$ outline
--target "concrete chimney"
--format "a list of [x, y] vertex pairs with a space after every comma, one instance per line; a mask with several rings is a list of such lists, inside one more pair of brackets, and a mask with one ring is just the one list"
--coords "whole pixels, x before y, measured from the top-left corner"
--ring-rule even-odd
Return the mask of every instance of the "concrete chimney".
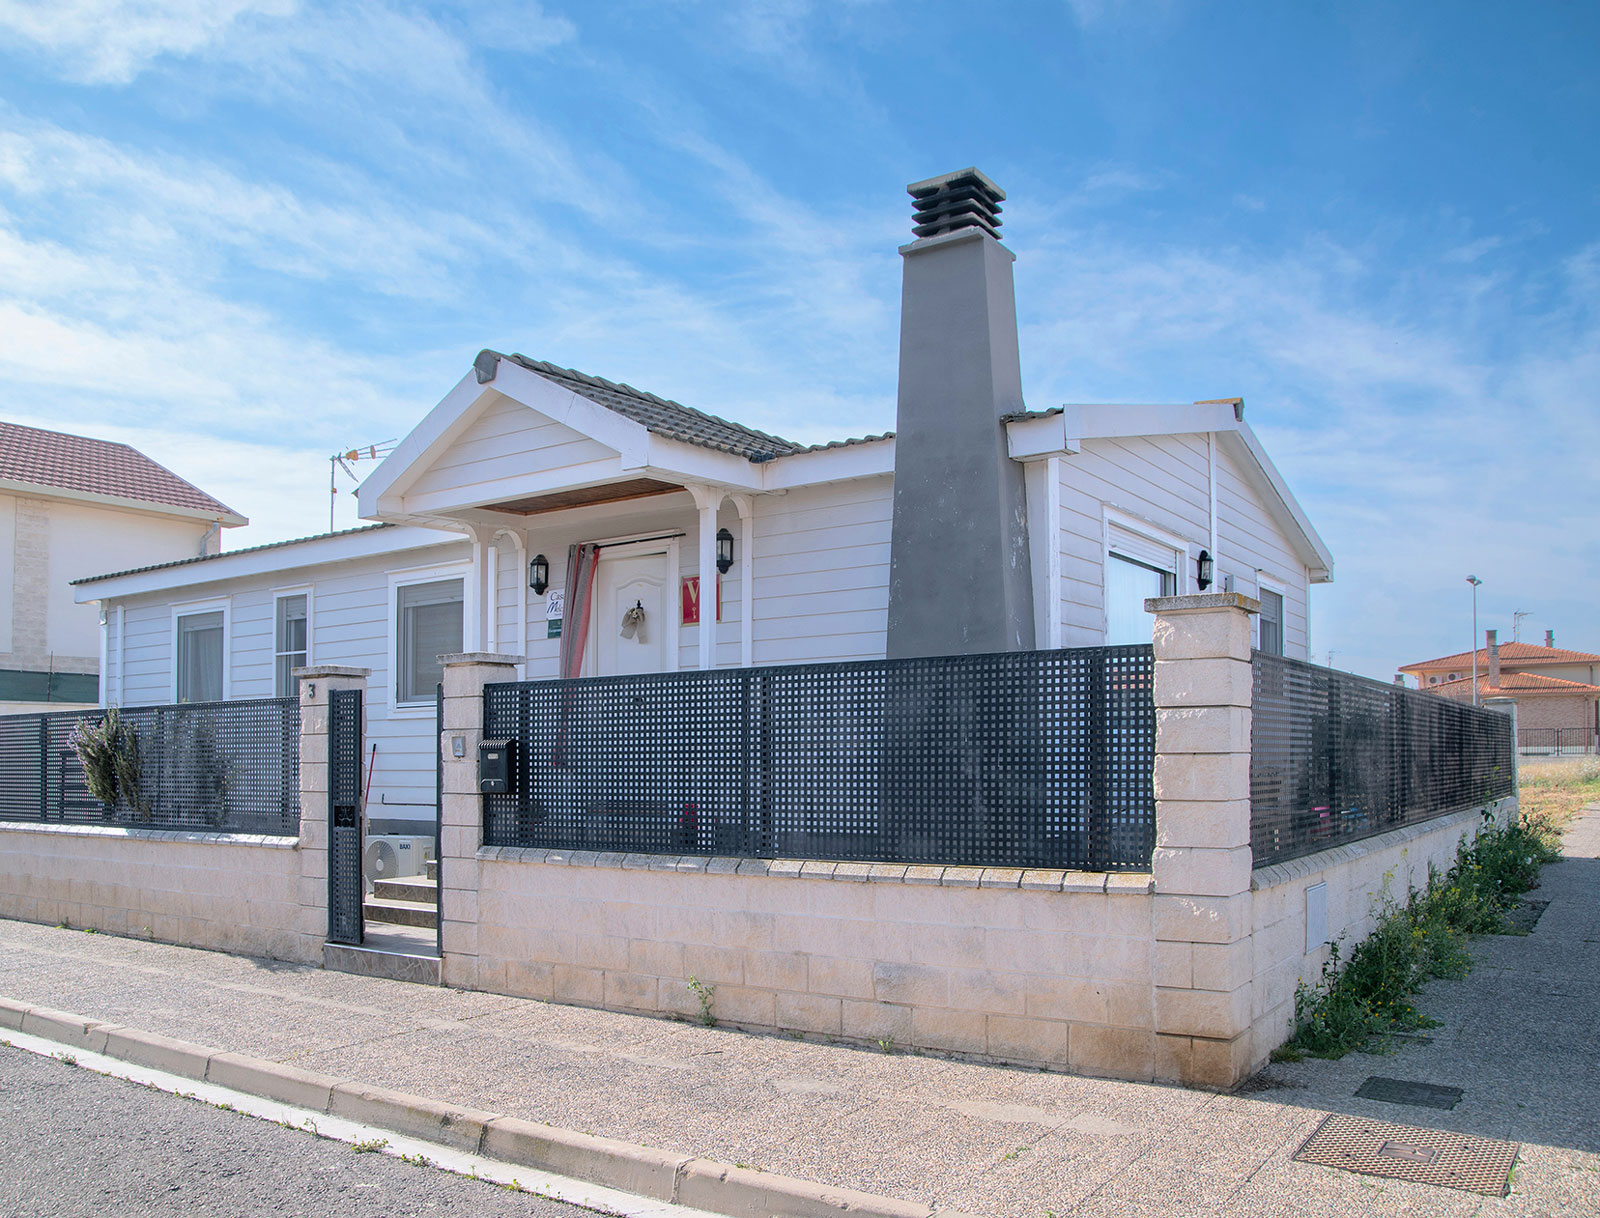
[[1554, 639], [1553, 630], [1547, 630], [1545, 633], [1545, 647], [1552, 649], [1554, 648]]
[[1492, 629], [1486, 631], [1486, 645], [1488, 660], [1488, 672], [1487, 682], [1490, 688], [1498, 688], [1500, 684], [1500, 653], [1497, 640], [1497, 631]]
[[903, 283], [887, 644], [888, 658], [1023, 650], [1035, 645], [1023, 470], [1008, 454], [1003, 416], [1023, 409], [1012, 265], [1015, 256], [997, 240], [1004, 191], [974, 168], [912, 183], [915, 241], [902, 247]]

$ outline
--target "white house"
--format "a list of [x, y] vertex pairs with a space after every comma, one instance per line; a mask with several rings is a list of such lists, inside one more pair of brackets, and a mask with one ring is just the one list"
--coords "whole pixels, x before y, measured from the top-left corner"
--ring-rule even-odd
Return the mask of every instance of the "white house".
[[126, 444], [0, 422], [0, 681], [0, 714], [95, 705], [103, 637], [95, 605], [74, 601], [71, 579], [117, 566], [170, 561], [219, 551], [221, 529], [246, 524], [246, 518]]
[[[1260, 647], [1305, 658], [1310, 584], [1331, 580], [1332, 559], [1247, 423], [1240, 399], [1160, 405], [1068, 405], [1030, 412], [1022, 402], [1009, 251], [997, 240], [999, 188], [972, 170], [916, 184], [917, 240], [901, 249], [906, 260], [897, 433], [802, 446], [628, 387], [520, 356], [485, 351], [358, 492], [367, 528], [79, 579], [76, 600], [100, 605], [105, 624], [101, 698], [107, 705], [290, 694], [302, 663], [369, 667], [368, 742], [375, 745], [367, 810], [376, 832], [432, 831], [435, 804], [434, 703], [440, 653], [481, 650], [521, 655], [526, 679], [561, 676], [584, 675], [869, 659], [899, 655], [1149, 642], [1145, 598], [1201, 590], [1201, 580], [1261, 598]], [[592, 591], [569, 588], [569, 562]]]

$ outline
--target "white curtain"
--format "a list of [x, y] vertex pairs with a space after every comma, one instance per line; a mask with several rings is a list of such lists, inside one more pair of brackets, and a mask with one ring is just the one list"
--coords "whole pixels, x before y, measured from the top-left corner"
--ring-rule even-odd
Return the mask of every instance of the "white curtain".
[[224, 614], [219, 610], [178, 617], [177, 632], [177, 697], [180, 702], [221, 700], [223, 696], [223, 674]]

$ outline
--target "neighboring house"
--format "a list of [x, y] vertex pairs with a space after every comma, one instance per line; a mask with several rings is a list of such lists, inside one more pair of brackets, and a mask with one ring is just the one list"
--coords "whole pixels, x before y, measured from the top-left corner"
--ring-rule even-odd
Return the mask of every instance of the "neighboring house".
[[75, 601], [70, 580], [112, 567], [157, 563], [219, 551], [221, 528], [247, 524], [247, 519], [126, 444], [0, 422], [0, 602], [0, 714], [96, 705], [104, 635], [97, 606]]
[[1600, 742], [1600, 654], [1555, 648], [1552, 632], [1547, 632], [1545, 646], [1515, 642], [1499, 644], [1495, 630], [1488, 630], [1484, 648], [1399, 667], [1398, 672], [1414, 680], [1419, 688], [1462, 701], [1474, 700], [1474, 665], [1476, 661], [1476, 692], [1479, 703], [1488, 698], [1512, 698], [1517, 704], [1519, 746], [1529, 751], [1566, 750], [1593, 751]]
[[[1167, 405], [1074, 405], [1028, 412], [1022, 401], [1010, 253], [994, 238], [996, 187], [971, 171], [919, 184], [917, 241], [906, 247], [897, 433], [814, 445], [794, 443], [635, 389], [524, 357], [486, 351], [359, 489], [361, 512], [373, 527], [150, 567], [79, 579], [76, 598], [104, 610], [108, 703], [153, 703], [186, 696], [185, 671], [212, 671], [224, 698], [288, 695], [301, 663], [369, 667], [368, 741], [376, 746], [367, 809], [377, 832], [435, 818], [434, 713], [440, 654], [466, 650], [517, 654], [527, 679], [1148, 642], [1147, 597], [1227, 588], [1262, 599], [1258, 641], [1264, 650], [1307, 657], [1309, 585], [1331, 579], [1332, 560], [1232, 399]], [[751, 386], [751, 394], [782, 398], [782, 387]]]

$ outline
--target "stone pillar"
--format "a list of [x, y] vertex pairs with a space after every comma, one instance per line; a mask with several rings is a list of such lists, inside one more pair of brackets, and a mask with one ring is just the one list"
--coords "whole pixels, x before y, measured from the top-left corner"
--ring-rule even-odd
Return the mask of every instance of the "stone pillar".
[[328, 796], [330, 788], [329, 716], [330, 696], [334, 690], [366, 689], [370, 669], [335, 665], [319, 665], [294, 669], [293, 676], [297, 679], [301, 719], [299, 749], [300, 830], [299, 932], [306, 960], [320, 960], [328, 929]]
[[492, 653], [476, 652], [442, 655], [444, 697], [443, 729], [438, 742], [442, 764], [438, 881], [441, 891], [443, 984], [459, 988], [478, 988], [478, 932], [479, 848], [483, 840], [483, 814], [477, 774], [479, 745], [483, 737], [483, 691], [486, 684], [516, 681], [516, 666], [524, 662], [524, 657]]
[[1251, 1068], [1252, 991], [1250, 801], [1251, 614], [1259, 611], [1259, 602], [1234, 592], [1151, 598], [1145, 608], [1155, 614], [1154, 641], [1157, 754], [1155, 763], [1156, 847], [1153, 854], [1155, 955], [1154, 991], [1158, 1078], [1197, 1086], [1227, 1088], [1241, 1080]]

